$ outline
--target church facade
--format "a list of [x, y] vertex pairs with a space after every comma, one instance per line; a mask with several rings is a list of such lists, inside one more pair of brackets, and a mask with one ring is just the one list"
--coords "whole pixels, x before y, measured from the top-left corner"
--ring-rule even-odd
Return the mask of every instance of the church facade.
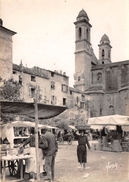
[[105, 33], [102, 37], [98, 46], [99, 52], [99, 59], [97, 59], [92, 48], [91, 39], [91, 28], [92, 26], [89, 21], [89, 18], [85, 10], [81, 10], [78, 15], [76, 20], [75, 25], [76, 38], [75, 43], [75, 63], [74, 84], [74, 88], [75, 88], [85, 93], [86, 97], [89, 102], [89, 116], [91, 117], [108, 115], [117, 114], [125, 115], [129, 115], [129, 60], [122, 61], [118, 62], [111, 62], [111, 51], [112, 47], [109, 38]]

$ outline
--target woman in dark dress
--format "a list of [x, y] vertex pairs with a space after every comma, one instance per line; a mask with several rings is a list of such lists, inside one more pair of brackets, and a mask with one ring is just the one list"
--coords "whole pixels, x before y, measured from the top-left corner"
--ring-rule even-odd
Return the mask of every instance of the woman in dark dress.
[[77, 156], [79, 164], [80, 162], [81, 170], [84, 169], [85, 169], [87, 161], [87, 145], [89, 150], [91, 149], [87, 136], [85, 134], [85, 130], [81, 130], [79, 131], [80, 135], [76, 134], [78, 136], [76, 136], [78, 141], [77, 152]]

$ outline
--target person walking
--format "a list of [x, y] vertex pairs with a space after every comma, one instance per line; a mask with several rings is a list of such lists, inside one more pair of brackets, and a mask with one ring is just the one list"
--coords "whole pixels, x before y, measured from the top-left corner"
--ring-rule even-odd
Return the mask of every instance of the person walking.
[[101, 130], [102, 143], [103, 147], [107, 147], [107, 138], [108, 132], [106, 127], [103, 127], [102, 132]]
[[87, 147], [88, 145], [88, 149], [91, 150], [91, 149], [87, 136], [85, 134], [85, 130], [79, 130], [79, 133], [81, 134], [77, 134], [76, 132], [76, 137], [78, 141], [77, 152], [77, 156], [79, 164], [80, 162], [81, 171], [86, 168], [87, 158]]
[[45, 168], [46, 176], [45, 181], [48, 182], [52, 182], [54, 179], [54, 175], [55, 159], [56, 153], [58, 150], [58, 146], [57, 142], [53, 133], [48, 131], [47, 128], [48, 127], [45, 127], [41, 129], [41, 134], [45, 135], [45, 136], [48, 141], [48, 148], [43, 150], [43, 152], [45, 159]]

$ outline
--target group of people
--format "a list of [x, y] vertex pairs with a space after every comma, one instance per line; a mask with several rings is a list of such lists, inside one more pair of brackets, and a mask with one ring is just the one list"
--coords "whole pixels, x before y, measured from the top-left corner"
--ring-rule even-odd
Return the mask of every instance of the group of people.
[[108, 126], [103, 126], [103, 128], [99, 130], [97, 129], [95, 130], [91, 129], [89, 135], [89, 139], [92, 140], [98, 140], [98, 141], [100, 145], [100, 149], [102, 150], [106, 150], [110, 149], [114, 151], [115, 150], [117, 149], [114, 149], [116, 145], [116, 142], [114, 145], [114, 142], [118, 141], [117, 148], [121, 148], [118, 150], [120, 151], [122, 150], [121, 145], [122, 147], [122, 141], [124, 141], [124, 137], [125, 135], [123, 129], [122, 131], [122, 126], [118, 125], [114, 126], [111, 130]]
[[[38, 154], [40, 167], [40, 171], [41, 173], [44, 171], [46, 175], [45, 177], [45, 181], [52, 182], [50, 181], [54, 180], [54, 169], [55, 159], [56, 153], [58, 149], [58, 146], [55, 137], [53, 133], [48, 131], [47, 128], [42, 128], [41, 131], [41, 136], [39, 133], [38, 138], [38, 146], [39, 144]], [[35, 178], [36, 178], [36, 161], [35, 139], [35, 130], [33, 127], [31, 131], [31, 135], [20, 147], [21, 149], [25, 147], [28, 143], [30, 147], [30, 155], [31, 155], [34, 157], [27, 160], [26, 161], [25, 168], [24, 181], [27, 181], [31, 179], [29, 178], [32, 178], [31, 181]]]
[[[58, 151], [58, 145], [56, 141], [55, 136], [53, 133], [48, 131], [47, 128], [43, 128], [42, 130], [41, 128], [41, 137], [39, 134], [39, 148], [38, 152], [39, 160], [41, 165], [40, 172], [42, 171], [43, 167], [46, 174], [46, 176], [45, 181], [52, 182], [54, 179], [54, 169], [56, 152]], [[87, 136], [85, 134], [85, 130], [82, 129], [82, 130], [77, 131], [75, 134], [78, 141], [77, 150], [77, 158], [80, 165], [81, 170], [85, 169], [86, 168], [87, 158], [87, 147], [88, 147], [90, 151], [91, 149]], [[29, 173], [29, 177], [30, 175], [32, 179], [33, 178], [35, 177], [32, 175], [36, 173], [36, 168], [35, 149], [35, 132], [33, 128], [32, 133], [32, 134], [22, 145], [22, 147], [25, 147], [28, 143], [30, 146], [30, 154], [33, 155], [33, 158], [31, 158], [26, 161], [25, 172], [25, 177], [24, 181], [27, 180], [31, 179], [29, 178], [27, 179], [26, 177]], [[42, 160], [43, 162], [43, 158], [45, 160], [45, 164], [41, 163]]]

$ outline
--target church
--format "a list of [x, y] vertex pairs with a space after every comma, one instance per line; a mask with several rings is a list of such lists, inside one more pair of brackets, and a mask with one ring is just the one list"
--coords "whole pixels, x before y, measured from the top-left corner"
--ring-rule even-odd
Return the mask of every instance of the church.
[[79, 13], [74, 23], [75, 27], [75, 55], [75, 63], [74, 84], [74, 88], [81, 91], [85, 93], [86, 97], [89, 102], [89, 116], [91, 117], [109, 115], [117, 114], [124, 115], [129, 115], [129, 60], [127, 60], [116, 62], [112, 62], [111, 57], [111, 51], [112, 47], [108, 36], [105, 34], [100, 38], [100, 42], [98, 46], [99, 52], [99, 59], [97, 59], [92, 48], [91, 37], [91, 30], [92, 26], [90, 23], [89, 18], [85, 10], [82, 9]]

